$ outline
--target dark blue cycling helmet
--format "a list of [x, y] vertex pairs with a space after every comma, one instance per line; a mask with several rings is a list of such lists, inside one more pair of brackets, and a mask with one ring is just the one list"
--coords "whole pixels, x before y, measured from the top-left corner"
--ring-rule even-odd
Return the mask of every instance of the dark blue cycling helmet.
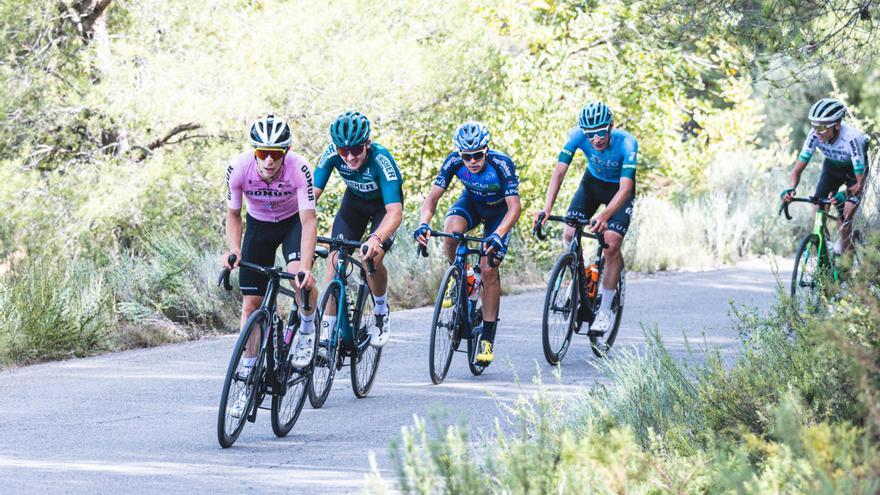
[[478, 122], [471, 121], [461, 124], [456, 130], [453, 137], [453, 143], [456, 148], [462, 151], [469, 151], [481, 149], [487, 147], [490, 140], [491, 135], [488, 129], [484, 124]]
[[612, 121], [613, 116], [611, 111], [604, 103], [597, 101], [593, 101], [586, 104], [581, 110], [579, 114], [578, 125], [583, 129], [592, 129], [609, 125]]
[[331, 138], [335, 146], [340, 147], [344, 147], [353, 146], [365, 143], [370, 137], [370, 123], [366, 116], [356, 111], [348, 111], [338, 116], [329, 129]]

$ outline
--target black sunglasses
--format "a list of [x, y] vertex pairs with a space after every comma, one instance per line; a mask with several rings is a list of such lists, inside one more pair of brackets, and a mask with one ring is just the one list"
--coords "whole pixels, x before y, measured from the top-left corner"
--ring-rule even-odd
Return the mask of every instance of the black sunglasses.
[[486, 150], [479, 150], [481, 151], [469, 152], [459, 152], [460, 155], [463, 161], [478, 161], [482, 159], [486, 156], [487, 152]]

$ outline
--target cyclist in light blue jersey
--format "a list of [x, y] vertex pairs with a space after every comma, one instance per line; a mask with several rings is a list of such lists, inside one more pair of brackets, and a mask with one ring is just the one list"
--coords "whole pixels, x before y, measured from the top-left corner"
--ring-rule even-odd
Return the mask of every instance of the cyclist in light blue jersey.
[[[614, 319], [611, 307], [623, 264], [621, 245], [630, 223], [635, 192], [635, 181], [637, 164], [638, 142], [629, 132], [614, 128], [612, 112], [603, 102], [593, 101], [584, 106], [579, 113], [578, 126], [572, 130], [560, 153], [548, 187], [544, 211], [545, 221], [550, 215], [561, 185], [577, 150], [581, 150], [586, 157], [587, 165], [579, 187], [572, 200], [567, 214], [586, 220], [593, 216], [601, 204], [606, 204], [605, 208], [593, 218], [594, 223], [589, 229], [596, 233], [601, 233], [608, 248], [604, 251], [605, 267], [600, 310], [590, 329], [595, 331], [608, 332]], [[566, 226], [563, 236], [566, 252], [570, 247], [574, 233], [574, 228]], [[542, 212], [538, 210], [534, 217], [535, 225]]]

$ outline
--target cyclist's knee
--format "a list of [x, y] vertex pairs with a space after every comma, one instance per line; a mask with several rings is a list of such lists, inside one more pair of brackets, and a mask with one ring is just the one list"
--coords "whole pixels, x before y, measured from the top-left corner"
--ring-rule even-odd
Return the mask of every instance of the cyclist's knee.
[[565, 242], [571, 242], [573, 239], [575, 230], [573, 227], [566, 225], [564, 228], [563, 234], [563, 238]]
[[243, 296], [242, 313], [246, 316], [248, 316], [259, 308], [262, 303], [263, 296]]
[[604, 241], [607, 246], [605, 250], [608, 255], [613, 256], [617, 255], [620, 251], [623, 237], [619, 233], [615, 232], [608, 230], [610, 231], [606, 231], [603, 237]]

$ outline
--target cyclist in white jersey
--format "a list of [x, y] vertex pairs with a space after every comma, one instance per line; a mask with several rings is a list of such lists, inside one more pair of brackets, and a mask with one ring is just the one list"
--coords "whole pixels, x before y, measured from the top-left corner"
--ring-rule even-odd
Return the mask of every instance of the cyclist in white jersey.
[[[849, 248], [851, 244], [851, 220], [857, 209], [863, 192], [868, 171], [867, 162], [868, 137], [862, 132], [842, 120], [847, 112], [845, 105], [839, 100], [831, 98], [822, 98], [810, 108], [809, 117], [812, 127], [791, 173], [789, 186], [781, 192], [782, 201], [789, 202], [794, 196], [802, 173], [817, 148], [822, 152], [824, 159], [822, 172], [813, 197], [833, 199], [835, 204], [845, 203], [843, 217], [840, 227], [840, 248], [841, 252]], [[845, 191], [838, 191], [841, 185], [846, 185]]]

